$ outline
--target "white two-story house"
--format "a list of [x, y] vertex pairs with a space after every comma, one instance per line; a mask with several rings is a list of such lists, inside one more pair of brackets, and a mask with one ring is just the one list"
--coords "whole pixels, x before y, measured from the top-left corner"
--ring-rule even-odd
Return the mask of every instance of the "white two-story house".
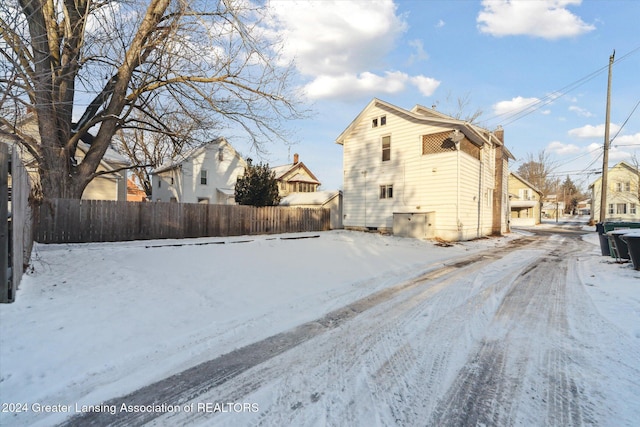
[[513, 157], [504, 145], [502, 128], [494, 133], [419, 105], [408, 111], [378, 99], [373, 99], [337, 138], [336, 142], [343, 146], [343, 224], [345, 228], [384, 231], [424, 238], [441, 238], [447, 240], [465, 240], [508, 231], [508, 160]]
[[185, 154], [178, 160], [156, 168], [152, 173], [152, 201], [213, 204], [235, 204], [234, 191], [237, 178], [244, 174], [247, 163], [225, 139], [221, 137], [208, 143]]

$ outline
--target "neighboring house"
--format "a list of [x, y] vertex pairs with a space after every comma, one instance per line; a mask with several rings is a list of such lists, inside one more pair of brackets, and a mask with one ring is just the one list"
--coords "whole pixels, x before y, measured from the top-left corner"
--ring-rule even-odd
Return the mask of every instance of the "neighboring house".
[[338, 137], [335, 142], [343, 146], [343, 223], [346, 228], [389, 232], [395, 228], [405, 235], [442, 238], [448, 240], [466, 240], [492, 234], [500, 234], [508, 231], [508, 160], [514, 158], [504, 145], [502, 128], [493, 132], [418, 105], [409, 111], [374, 98]]
[[316, 192], [321, 183], [318, 180], [315, 176], [304, 163], [299, 161], [299, 155], [295, 153], [293, 163], [270, 168], [274, 173], [278, 184], [278, 188], [280, 197], [284, 197], [292, 193], [297, 193]]
[[541, 203], [542, 193], [533, 185], [516, 173], [512, 172], [509, 175], [508, 187], [509, 191], [510, 221], [510, 226], [531, 226], [539, 224], [541, 219]]
[[152, 173], [152, 201], [215, 204], [235, 204], [234, 192], [237, 178], [244, 174], [247, 163], [228, 142], [225, 138], [220, 137], [181, 156], [179, 160], [158, 167]]
[[542, 217], [549, 219], [556, 219], [560, 218], [564, 216], [565, 205], [564, 201], [560, 200], [556, 195], [548, 195], [543, 198], [542, 213]]
[[342, 223], [342, 192], [337, 190], [333, 191], [326, 190], [313, 192], [291, 193], [283, 198], [280, 202], [281, 206], [312, 208], [317, 208], [321, 207], [330, 209], [330, 229], [337, 229], [343, 228]]
[[[82, 199], [89, 200], [108, 200], [123, 201], [127, 200], [127, 170], [121, 168], [126, 168], [131, 165], [128, 160], [112, 148], [108, 148], [98, 167], [96, 172], [113, 172], [100, 175], [89, 182], [82, 195]], [[36, 161], [26, 149], [12, 142], [5, 142], [11, 147], [17, 148], [33, 183], [37, 185], [39, 178]], [[39, 133], [37, 119], [34, 113], [29, 113], [18, 125], [21, 131], [39, 141]], [[94, 137], [87, 132], [78, 143], [74, 161], [81, 163], [89, 149]]]
[[147, 200], [147, 196], [145, 192], [139, 187], [133, 179], [129, 178], [127, 181], [127, 201], [138, 202], [143, 202]]
[[577, 213], [582, 216], [586, 215], [590, 215], [591, 211], [591, 202], [590, 198], [585, 200], [579, 201], [576, 208], [577, 208]]
[[[607, 189], [606, 210], [605, 217], [607, 221], [615, 220], [624, 221], [640, 221], [640, 205], [639, 194], [640, 174], [639, 170], [626, 162], [622, 161], [609, 169], [607, 177]], [[600, 177], [590, 185], [592, 206], [591, 213], [591, 221], [600, 222], [601, 189], [602, 185], [602, 177]]]

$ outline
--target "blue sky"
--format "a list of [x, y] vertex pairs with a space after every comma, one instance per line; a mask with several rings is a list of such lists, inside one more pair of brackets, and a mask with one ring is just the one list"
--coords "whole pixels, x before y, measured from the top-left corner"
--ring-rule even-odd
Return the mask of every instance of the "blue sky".
[[[640, 32], [637, 27], [640, 16], [640, 0], [594, 0], [448, 1], [430, 0], [330, 1], [274, 0], [269, 3], [274, 15], [270, 26], [283, 36], [285, 58], [295, 58], [299, 79], [296, 83], [304, 92], [311, 112], [308, 118], [291, 124], [296, 144], [290, 147], [276, 144], [267, 147], [270, 153], [264, 160], [273, 166], [289, 162], [295, 151], [323, 183], [322, 189], [336, 189], [342, 186], [342, 147], [334, 143], [336, 138], [374, 96], [408, 110], [416, 104], [432, 106], [445, 113], [456, 113], [457, 98], [469, 97], [468, 113], [482, 109], [478, 124], [491, 129], [503, 125], [506, 144], [518, 160], [510, 165], [512, 171], [529, 155], [545, 150], [557, 164], [556, 170], [562, 180], [568, 174], [584, 189], [598, 176], [584, 171], [602, 168], [608, 57], [616, 50], [612, 89], [611, 130], [612, 137], [640, 100]], [[610, 155], [610, 165], [640, 154], [640, 106], [614, 140]], [[532, 104], [536, 109], [516, 120], [511, 115]]]

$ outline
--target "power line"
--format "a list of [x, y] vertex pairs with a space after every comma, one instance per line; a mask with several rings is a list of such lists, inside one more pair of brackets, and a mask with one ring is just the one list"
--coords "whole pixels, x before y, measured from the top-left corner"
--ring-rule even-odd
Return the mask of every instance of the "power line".
[[[556, 100], [566, 95], [570, 92], [585, 84], [607, 70], [609, 65], [608, 64], [593, 72], [571, 83], [556, 91], [554, 91], [544, 97], [531, 102], [519, 108], [489, 117], [482, 122], [484, 123], [503, 117], [506, 121], [501, 124], [505, 126], [523, 118]], [[640, 46], [638, 46], [616, 60], [613, 64], [616, 64], [627, 59], [640, 50]]]
[[627, 117], [616, 133], [613, 138], [610, 139], [609, 143], [613, 142], [627, 123], [637, 108], [640, 104], [640, 100], [639, 100], [634, 107], [631, 112]]

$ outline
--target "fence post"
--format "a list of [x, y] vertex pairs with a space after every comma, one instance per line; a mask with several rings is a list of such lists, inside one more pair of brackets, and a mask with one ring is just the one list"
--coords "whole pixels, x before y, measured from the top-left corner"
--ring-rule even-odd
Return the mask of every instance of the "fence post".
[[8, 147], [5, 143], [0, 143], [0, 275], [0, 302], [5, 303], [13, 301], [13, 295], [9, 272], [8, 271], [9, 262], [8, 258], [9, 254], [8, 251], [10, 243], [8, 225], [8, 161], [9, 157], [8, 152]]

